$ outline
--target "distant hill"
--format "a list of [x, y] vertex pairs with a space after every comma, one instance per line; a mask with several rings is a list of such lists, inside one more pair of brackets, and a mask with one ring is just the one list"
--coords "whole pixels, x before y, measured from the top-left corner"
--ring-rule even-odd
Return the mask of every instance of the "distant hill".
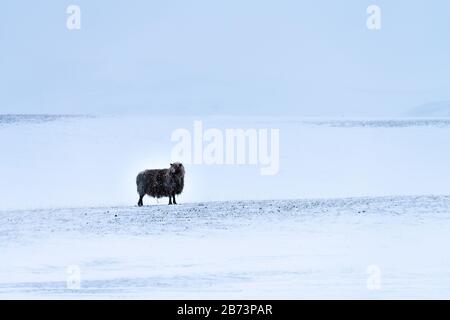
[[421, 105], [418, 106], [412, 109], [411, 110], [407, 115], [409, 116], [416, 117], [450, 117], [450, 101], [441, 101], [439, 102], [434, 102]]

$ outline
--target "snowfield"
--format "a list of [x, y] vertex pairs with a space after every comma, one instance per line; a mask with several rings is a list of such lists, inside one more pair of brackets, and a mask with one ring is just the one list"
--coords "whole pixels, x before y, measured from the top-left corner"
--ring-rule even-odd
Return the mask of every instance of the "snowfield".
[[[450, 119], [305, 119], [287, 118], [123, 116], [101, 117], [38, 115], [34, 116], [2, 115], [0, 121], [0, 298], [72, 299], [125, 298], [225, 299], [338, 298], [450, 298]], [[159, 205], [146, 196], [143, 209], [137, 207], [136, 174], [144, 169], [169, 167], [172, 146], [171, 134], [182, 127], [191, 130], [195, 120], [202, 120], [205, 128], [280, 129], [280, 146], [279, 173], [272, 176], [261, 176], [259, 167], [254, 165], [198, 165], [185, 163], [187, 184], [177, 206], [166, 206], [167, 199], [161, 199]]]
[[[379, 120], [345, 119], [340, 120], [261, 117], [210, 117], [118, 116], [113, 117], [21, 116], [0, 116], [0, 210], [100, 206], [127, 206], [137, 203], [135, 180], [137, 173], [147, 168], [167, 168], [172, 161], [171, 152], [176, 143], [171, 140], [171, 134], [179, 128], [193, 130], [194, 121], [201, 120], [205, 129], [214, 128], [221, 130], [229, 128], [254, 129], [279, 129], [279, 171], [276, 175], [262, 176], [260, 165], [215, 165], [183, 163], [186, 169], [186, 187], [179, 202], [200, 202], [242, 200], [336, 198], [374, 196], [393, 196], [439, 194], [449, 195], [450, 168], [450, 119], [384, 119]], [[32, 190], [24, 190], [28, 181], [32, 181]]]
[[[3, 211], [0, 215], [0, 298], [132, 298], [218, 299], [344, 298], [450, 298], [450, 196], [410, 196], [405, 197], [352, 198], [319, 200], [237, 201], [182, 204], [177, 206], [157, 205], [142, 207], [73, 208], [69, 209]], [[70, 279], [74, 265], [80, 276], [79, 287], [71, 287]]]

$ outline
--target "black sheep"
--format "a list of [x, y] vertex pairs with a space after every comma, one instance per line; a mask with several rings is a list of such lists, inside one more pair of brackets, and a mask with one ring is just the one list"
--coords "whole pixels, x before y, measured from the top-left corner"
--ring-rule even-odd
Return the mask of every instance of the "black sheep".
[[165, 197], [169, 197], [169, 205], [171, 205], [173, 200], [173, 204], [177, 204], [175, 199], [175, 195], [179, 195], [183, 191], [184, 185], [184, 178], [185, 172], [184, 167], [181, 163], [177, 162], [170, 165], [170, 168], [166, 169], [158, 169], [146, 170], [139, 173], [136, 179], [137, 189], [139, 196], [138, 206], [143, 206], [143, 198], [146, 194], [152, 197], [158, 198]]

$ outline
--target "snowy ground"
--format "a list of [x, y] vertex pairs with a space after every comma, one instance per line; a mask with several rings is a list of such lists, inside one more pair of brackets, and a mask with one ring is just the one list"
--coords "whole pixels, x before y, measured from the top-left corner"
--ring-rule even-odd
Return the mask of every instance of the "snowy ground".
[[[0, 272], [0, 298], [220, 298], [450, 298], [450, 197], [440, 196], [357, 198], [326, 200], [241, 201], [183, 204], [176, 206], [117, 207], [101, 208], [5, 211], [0, 216], [0, 254], [2, 261]], [[67, 268], [74, 265], [80, 270], [80, 289], [67, 289], [67, 281], [71, 278]], [[379, 275], [379, 286], [372, 280]]]
[[[262, 176], [258, 165], [226, 165], [186, 164], [186, 186], [181, 202], [244, 200], [331, 198], [403, 195], [449, 194], [450, 171], [448, 165], [450, 158], [450, 119], [337, 120], [285, 118], [207, 117], [116, 117], [0, 116], [0, 210], [98, 206], [128, 206], [136, 203], [135, 177], [142, 169], [167, 167], [171, 161], [171, 151], [175, 143], [171, 141], [171, 135], [178, 127], [193, 131], [193, 120], [202, 120], [205, 128], [280, 129], [280, 154], [278, 175]], [[28, 189], [28, 182], [32, 181], [32, 191]]]
[[[450, 298], [450, 195], [450, 147], [450, 119], [348, 119], [344, 120], [277, 118], [200, 117], [206, 128], [278, 128], [280, 132], [280, 172], [273, 176], [260, 176], [258, 167], [249, 165], [186, 165], [186, 186], [177, 206], [167, 206], [164, 198], [159, 205], [145, 198], [146, 208], [136, 208], [135, 176], [141, 169], [166, 167], [170, 161], [171, 133], [178, 128], [192, 129], [194, 117], [106, 117], [12, 116], [0, 116], [0, 298], [342, 298]], [[80, 289], [76, 288], [79, 271]]]

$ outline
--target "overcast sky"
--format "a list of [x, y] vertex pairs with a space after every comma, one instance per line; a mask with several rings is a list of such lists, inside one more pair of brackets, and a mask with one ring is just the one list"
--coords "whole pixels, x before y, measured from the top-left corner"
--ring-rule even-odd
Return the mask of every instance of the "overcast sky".
[[[446, 0], [422, 1], [418, 0], [372, 1], [357, 0], [327, 1], [271, 0], [232, 0], [108, 1], [104, 0], [68, 1], [41, 0], [37, 1], [10, 0], [2, 2], [0, 13], [0, 113], [80, 113], [103, 114], [125, 113], [234, 114], [262, 114], [324, 116], [398, 115], [417, 105], [450, 99], [450, 2]], [[381, 30], [371, 31], [366, 28], [367, 7], [372, 4], [380, 5], [382, 16]], [[66, 9], [71, 3], [81, 7], [81, 29], [69, 31], [66, 26]]]

